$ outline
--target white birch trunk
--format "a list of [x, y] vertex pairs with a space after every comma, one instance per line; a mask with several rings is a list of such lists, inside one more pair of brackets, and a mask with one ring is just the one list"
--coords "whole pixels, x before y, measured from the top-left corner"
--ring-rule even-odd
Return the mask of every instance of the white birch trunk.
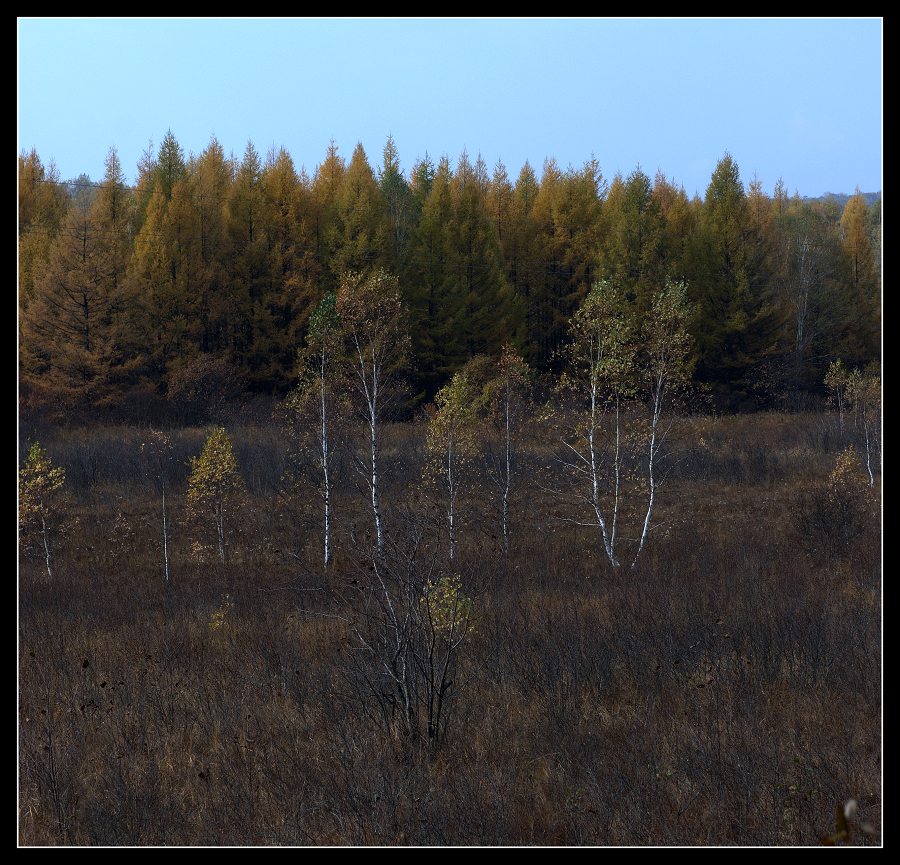
[[448, 448], [447, 469], [449, 500], [448, 511], [449, 547], [449, 557], [452, 562], [455, 558], [456, 544], [455, 526], [454, 519], [455, 481], [453, 473], [453, 437], [451, 432], [448, 442]]
[[505, 474], [502, 498], [502, 526], [503, 550], [505, 554], [509, 554], [509, 502], [511, 483], [511, 457], [510, 422], [510, 401], [509, 386], [507, 383], [507, 389], [505, 407]]
[[376, 542], [379, 553], [383, 551], [384, 541], [383, 526], [378, 489], [377, 462], [378, 458], [376, 414], [373, 403], [370, 412], [370, 434], [371, 456], [371, 499], [376, 531]]
[[320, 381], [321, 389], [320, 393], [321, 445], [323, 480], [324, 512], [324, 567], [328, 567], [331, 558], [330, 541], [330, 486], [329, 463], [329, 447], [327, 431], [326, 378], [326, 361], [324, 348], [321, 354]]
[[612, 521], [610, 536], [610, 546], [614, 553], [616, 539], [619, 502], [621, 470], [621, 446], [620, 423], [620, 404], [618, 394], [616, 400], [615, 437], [614, 487], [614, 501]]
[[224, 507], [222, 502], [218, 502], [216, 508], [216, 521], [218, 537], [218, 544], [220, 559], [223, 564], [225, 563], [224, 525]]
[[863, 423], [865, 434], [866, 458], [866, 466], [869, 477], [869, 484], [870, 488], [874, 488], [874, 477], [871, 465], [871, 450], [867, 410], [864, 404], [863, 409]]
[[601, 511], [599, 497], [599, 470], [595, 446], [595, 441], [598, 385], [595, 374], [592, 370], [591, 391], [591, 417], [588, 438], [590, 461], [592, 491], [591, 496], [591, 502], [601, 534], [605, 552], [609, 561], [613, 567], [618, 567], [619, 564], [615, 557], [614, 552], [609, 540], [606, 523]]
[[636, 554], [632, 563], [632, 568], [635, 567], [648, 535], [655, 498], [656, 481], [655, 476], [655, 459], [657, 451], [657, 445], [656, 440], [663, 396], [664, 380], [661, 374], [656, 383], [651, 424], [651, 434], [650, 438], [648, 474], [649, 478], [648, 505]]
[[165, 581], [169, 582], [169, 569], [167, 543], [168, 536], [167, 525], [167, 517], [165, 497], [165, 489], [163, 486], [162, 493], [162, 515], [164, 556], [164, 573]]
[[52, 580], [52, 574], [50, 560], [50, 555], [48, 539], [48, 531], [45, 516], [42, 511], [41, 519], [42, 527], [42, 536], [45, 555], [45, 562], [48, 575], [48, 580]]

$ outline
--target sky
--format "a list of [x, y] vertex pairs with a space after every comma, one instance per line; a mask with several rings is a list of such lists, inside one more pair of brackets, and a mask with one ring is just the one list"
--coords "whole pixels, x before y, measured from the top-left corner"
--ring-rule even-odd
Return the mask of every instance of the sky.
[[737, 161], [745, 185], [756, 175], [769, 195], [780, 177], [791, 194], [812, 195], [882, 190], [883, 22], [879, 19], [106, 19], [18, 19], [18, 152], [35, 148], [45, 164], [53, 159], [63, 180], [85, 173], [99, 180], [109, 148], [115, 146], [129, 181], [134, 180], [140, 155], [171, 129], [186, 153], [200, 154], [214, 134], [226, 151], [240, 156], [251, 139], [260, 153], [282, 146], [312, 175], [333, 139], [347, 160], [359, 141], [376, 169], [388, 134], [394, 137], [404, 172], [427, 153], [435, 160], [445, 153], [454, 165], [462, 151], [482, 156], [490, 169], [501, 159], [513, 180], [527, 159], [538, 171], [548, 156], [565, 168], [596, 158], [606, 180], [639, 168], [652, 177], [659, 169], [691, 194], [703, 195], [716, 164], [727, 151]]

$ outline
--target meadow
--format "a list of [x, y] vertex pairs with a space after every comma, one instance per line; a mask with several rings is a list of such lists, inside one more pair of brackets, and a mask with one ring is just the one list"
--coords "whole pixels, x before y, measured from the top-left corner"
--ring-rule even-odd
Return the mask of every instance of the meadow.
[[[260, 417], [227, 424], [246, 491], [228, 518], [228, 561], [219, 561], [206, 523], [187, 513], [188, 459], [201, 451], [207, 428], [169, 429], [174, 455], [167, 467], [170, 577], [163, 578], [160, 496], [143, 468], [139, 427], [65, 428], [22, 422], [21, 449], [36, 438], [67, 475], [48, 580], [40, 548], [23, 535], [19, 552], [19, 840], [21, 844], [496, 845], [807, 845], [827, 841], [842, 827], [837, 815], [852, 798], [859, 807], [840, 843], [881, 843], [881, 562], [880, 477], [871, 491], [861, 462], [836, 481], [835, 464], [846, 445], [835, 412], [808, 412], [683, 417], [676, 426], [648, 546], [635, 567], [610, 567], [595, 530], [566, 521], [567, 509], [551, 497], [552, 442], [536, 434], [519, 442], [508, 554], [499, 540], [496, 493], [479, 475], [461, 493], [457, 557], [449, 562], [440, 500], [422, 479], [425, 427], [415, 422], [385, 426], [382, 448], [387, 549], [380, 559], [372, 556], [371, 512], [347, 457], [337, 464], [334, 497], [334, 562], [322, 568], [321, 502], [310, 484], [285, 485], [290, 448], [277, 427]], [[419, 592], [405, 609], [421, 619], [423, 588], [452, 577], [467, 619], [438, 684], [417, 674], [412, 714], [398, 715], [396, 693], [374, 683], [390, 634], [378, 597], [404, 598], [375, 584], [386, 575]], [[623, 543], [633, 543], [638, 501], [622, 509]], [[436, 727], [419, 720], [437, 693], [444, 706]], [[447, 632], [427, 608], [432, 646]]]

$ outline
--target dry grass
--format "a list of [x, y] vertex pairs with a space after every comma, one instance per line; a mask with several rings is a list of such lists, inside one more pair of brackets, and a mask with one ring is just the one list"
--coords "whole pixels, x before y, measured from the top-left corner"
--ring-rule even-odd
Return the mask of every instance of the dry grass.
[[[275, 435], [248, 427], [234, 435], [250, 494], [232, 528], [232, 561], [225, 567], [190, 553], [204, 527], [187, 524], [182, 502], [173, 494], [172, 582], [163, 584], [156, 499], [142, 483], [133, 452], [138, 430], [48, 431], [41, 441], [70, 474], [68, 531], [57, 540], [55, 582], [43, 582], [40, 558], [23, 555], [20, 572], [20, 842], [35, 844], [816, 844], [834, 832], [834, 810], [853, 797], [860, 805], [859, 821], [881, 827], [880, 534], [872, 514], [846, 547], [821, 550], [803, 517], [810, 490], [825, 482], [841, 445], [830, 417], [810, 414], [689, 419], [677, 434], [679, 460], [660, 496], [660, 528], [636, 571], [611, 571], [598, 554], [593, 533], [560, 525], [537, 487], [519, 490], [513, 553], [504, 561], [491, 534], [489, 501], [470, 501], [458, 569], [475, 600], [476, 628], [460, 652], [447, 740], [435, 754], [373, 721], [372, 708], [349, 674], [354, 643], [334, 601], [360, 573], [368, 515], [347, 471], [336, 501], [339, 547], [336, 566], [325, 579], [318, 568], [317, 502], [311, 494], [288, 502], [276, 494], [283, 450]], [[388, 530], [401, 531], [396, 508], [413, 503], [420, 430], [398, 425], [389, 440]], [[174, 434], [184, 460], [202, 445], [202, 430]], [[182, 493], [186, 466], [172, 467], [172, 487]], [[881, 836], [856, 833], [854, 843], [871, 843]]]

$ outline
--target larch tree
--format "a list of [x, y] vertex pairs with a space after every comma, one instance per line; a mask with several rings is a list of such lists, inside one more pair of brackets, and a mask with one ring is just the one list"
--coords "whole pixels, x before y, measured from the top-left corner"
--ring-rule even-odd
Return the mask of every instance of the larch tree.
[[453, 210], [448, 230], [450, 262], [450, 279], [446, 286], [461, 311], [458, 337], [463, 356], [467, 359], [481, 353], [498, 353], [504, 342], [518, 336], [524, 320], [524, 307], [506, 280], [498, 236], [489, 211], [488, 194], [489, 181], [485, 164], [480, 155], [472, 165], [464, 151], [450, 185]]
[[602, 225], [602, 199], [605, 189], [605, 183], [597, 163], [592, 158], [579, 169], [561, 170], [553, 159], [545, 161], [540, 187], [532, 212], [537, 229], [536, 240], [540, 254], [534, 262], [536, 284], [531, 295], [529, 315], [532, 328], [529, 338], [536, 341], [535, 364], [545, 369], [559, 359], [558, 351], [565, 344], [570, 318], [589, 291], [594, 280], [596, 257]]
[[227, 207], [227, 218], [229, 249], [228, 261], [230, 306], [227, 321], [229, 332], [230, 353], [235, 364], [248, 378], [251, 383], [265, 380], [270, 370], [270, 345], [273, 329], [270, 313], [265, 297], [270, 284], [267, 256], [269, 242], [263, 221], [264, 207], [261, 160], [252, 142], [248, 142], [228, 198]]
[[654, 197], [650, 178], [638, 168], [624, 180], [617, 176], [612, 183], [603, 207], [603, 222], [605, 229], [600, 249], [599, 265], [604, 273], [622, 286], [627, 298], [641, 315], [650, 308], [656, 285], [662, 284], [664, 225], [658, 198]]
[[54, 165], [44, 166], [37, 152], [33, 149], [27, 153], [23, 152], [18, 159], [19, 303], [22, 308], [26, 307], [32, 295], [35, 275], [49, 255], [50, 248], [64, 222], [68, 201], [57, 170]]
[[52, 580], [53, 575], [51, 565], [50, 536], [54, 521], [58, 515], [57, 499], [59, 491], [64, 487], [65, 473], [62, 467], [54, 466], [48, 454], [36, 442], [31, 445], [25, 461], [19, 472], [19, 521], [20, 531], [27, 532], [33, 527], [39, 529], [48, 580]]
[[806, 367], [810, 360], [819, 361], [818, 354], [827, 352], [827, 348], [839, 339], [842, 309], [845, 305], [839, 289], [840, 249], [834, 226], [822, 211], [802, 202], [793, 202], [778, 219], [777, 267], [782, 297], [788, 308], [788, 324], [791, 328], [791, 375], [794, 385], [807, 384]]
[[378, 184], [386, 214], [390, 231], [389, 253], [388, 258], [392, 267], [398, 267], [406, 253], [410, 234], [415, 222], [416, 212], [416, 205], [413, 194], [401, 170], [398, 151], [392, 136], [390, 134], [383, 150], [383, 160], [378, 175]]
[[339, 275], [349, 270], [356, 271], [383, 266], [390, 244], [389, 238], [390, 228], [381, 191], [369, 164], [362, 144], [357, 144], [338, 190], [336, 204], [331, 263], [334, 272]]
[[331, 140], [325, 158], [315, 171], [311, 186], [311, 238], [322, 274], [324, 292], [337, 287], [341, 275], [334, 271], [332, 260], [338, 236], [337, 217], [338, 202], [344, 175], [347, 169], [345, 161], [339, 154], [337, 145]]
[[[854, 353], [856, 362], [863, 365], [870, 359], [878, 356], [880, 347], [881, 303], [881, 288], [879, 272], [870, 239], [868, 209], [864, 197], [857, 188], [856, 194], [847, 201], [840, 219], [842, 242], [848, 272], [849, 292], [845, 302], [852, 311], [854, 340], [857, 344]], [[850, 352], [842, 351], [845, 356]]]
[[214, 517], [219, 557], [222, 563], [226, 563], [226, 516], [244, 488], [238, 469], [232, 443], [224, 428], [218, 427], [210, 433], [199, 456], [190, 459], [191, 471], [188, 483], [187, 499], [189, 506], [198, 518], [210, 514]]
[[532, 166], [526, 161], [521, 170], [513, 188], [506, 228], [500, 239], [506, 268], [507, 278], [525, 308], [523, 329], [525, 350], [529, 362], [534, 363], [538, 351], [537, 322], [535, 316], [534, 296], [543, 279], [543, 262], [537, 224], [533, 216], [533, 212], [540, 187]]
[[306, 195], [288, 152], [281, 149], [269, 156], [261, 178], [263, 193], [263, 221], [267, 239], [268, 285], [265, 295], [268, 322], [271, 324], [266, 379], [282, 387], [286, 386], [293, 376], [297, 345], [302, 343], [302, 334], [321, 295], [313, 246], [306, 232], [305, 211]]
[[161, 142], [153, 167], [154, 171], [154, 178], [166, 200], [170, 200], [174, 192], [175, 187], [178, 182], [184, 179], [187, 169], [183, 150], [170, 128]]
[[90, 195], [84, 190], [76, 197], [47, 260], [35, 281], [33, 295], [23, 317], [24, 365], [28, 385], [62, 407], [97, 405], [118, 397], [109, 392], [110, 379], [114, 375], [121, 379], [128, 373], [130, 362], [117, 351], [117, 331], [121, 329], [125, 270], [129, 253], [130, 201], [116, 152], [112, 150], [107, 159], [105, 177], [95, 194]]
[[226, 260], [227, 233], [226, 214], [226, 203], [231, 184], [231, 167], [219, 142], [213, 137], [206, 148], [194, 162], [192, 168], [192, 184], [195, 203], [197, 242], [199, 265], [191, 293], [191, 327], [195, 343], [201, 354], [220, 352], [225, 348], [227, 336], [228, 310], [225, 296], [228, 279]]
[[407, 314], [401, 297], [397, 278], [381, 268], [364, 274], [351, 271], [343, 276], [337, 298], [336, 310], [345, 339], [359, 412], [368, 430], [368, 457], [358, 464], [369, 490], [374, 523], [377, 549], [380, 553], [384, 547], [384, 522], [380, 499], [379, 451], [381, 420], [395, 393], [396, 378], [407, 360], [409, 344]]
[[411, 351], [417, 366], [416, 375], [426, 397], [435, 393], [442, 381], [465, 363], [465, 348], [461, 344], [463, 304], [458, 292], [452, 291], [452, 275], [449, 230], [454, 210], [451, 188], [451, 173], [448, 160], [444, 156], [433, 171], [426, 165], [421, 166], [416, 194], [423, 197], [421, 215], [411, 236], [404, 271], [403, 289], [410, 316]]

